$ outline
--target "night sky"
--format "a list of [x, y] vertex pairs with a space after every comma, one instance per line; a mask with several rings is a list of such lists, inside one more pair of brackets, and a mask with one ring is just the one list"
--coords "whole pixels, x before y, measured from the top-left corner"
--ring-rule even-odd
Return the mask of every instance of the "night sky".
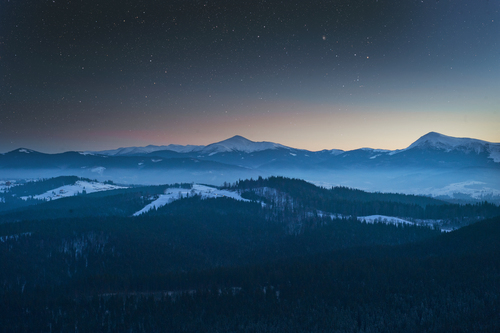
[[271, 141], [303, 149], [404, 148], [428, 132], [500, 142], [500, 0], [390, 0], [286, 1], [107, 0], [103, 1], [83, 0], [0, 0], [0, 153], [22, 147], [47, 152], [106, 149], [153, 144], [208, 144], [239, 134], [255, 141]]

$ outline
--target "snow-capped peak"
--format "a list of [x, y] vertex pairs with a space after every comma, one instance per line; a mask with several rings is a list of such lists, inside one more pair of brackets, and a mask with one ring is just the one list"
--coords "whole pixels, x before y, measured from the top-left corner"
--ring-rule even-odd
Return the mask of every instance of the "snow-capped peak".
[[434, 132], [430, 132], [420, 138], [404, 150], [416, 148], [422, 149], [427, 148], [443, 150], [447, 152], [458, 150], [467, 153], [474, 152], [478, 154], [484, 152], [489, 153], [489, 157], [493, 159], [496, 162], [500, 162], [500, 143], [493, 143], [481, 140], [469, 138], [460, 138], [448, 136]]
[[210, 153], [229, 152], [236, 151], [249, 153], [254, 152], [261, 151], [269, 149], [288, 148], [288, 147], [275, 143], [263, 141], [264, 142], [255, 142], [238, 135], [236, 135], [228, 139], [215, 143], [211, 144], [207, 146], [200, 151], [203, 153]]
[[36, 151], [29, 149], [24, 148], [21, 148], [11, 151], [11, 153], [24, 153], [26, 154], [33, 153]]
[[417, 148], [429, 148], [440, 149], [450, 151], [455, 149], [460, 148], [470, 151], [474, 151], [477, 153], [484, 151], [489, 142], [468, 138], [459, 138], [447, 136], [439, 133], [434, 132], [430, 132], [420, 138], [408, 147], [408, 149]]

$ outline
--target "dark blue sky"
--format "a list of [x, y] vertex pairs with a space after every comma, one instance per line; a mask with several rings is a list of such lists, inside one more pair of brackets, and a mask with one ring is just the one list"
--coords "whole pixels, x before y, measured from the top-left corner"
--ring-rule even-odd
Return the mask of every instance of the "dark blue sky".
[[388, 0], [332, 1], [90, 1], [5, 1], [0, 2], [0, 111], [0, 151], [7, 151], [21, 146], [48, 152], [112, 148], [131, 145], [164, 144], [206, 144], [238, 134], [256, 141], [266, 140], [313, 150], [329, 148], [352, 149], [366, 146], [392, 149], [405, 147], [425, 133], [433, 131], [500, 142], [500, 25], [500, 1], [475, 0], [439, 1]]

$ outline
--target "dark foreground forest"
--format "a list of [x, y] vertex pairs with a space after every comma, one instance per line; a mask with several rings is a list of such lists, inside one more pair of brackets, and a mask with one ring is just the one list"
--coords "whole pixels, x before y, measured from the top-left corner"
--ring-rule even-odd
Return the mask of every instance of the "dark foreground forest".
[[[230, 185], [252, 201], [246, 202], [225, 198], [205, 199], [195, 196], [181, 199], [137, 217], [130, 217], [130, 213], [147, 203], [149, 195], [162, 192], [164, 188], [125, 190], [112, 195], [97, 194], [64, 199], [9, 211], [0, 227], [0, 332], [499, 332], [500, 326], [500, 217], [489, 218], [499, 207], [485, 203], [471, 206], [449, 205], [426, 198], [394, 195], [371, 195], [346, 189], [320, 189], [301, 181], [273, 178]], [[459, 211], [486, 217], [477, 219], [467, 218], [469, 225], [448, 233], [443, 233], [433, 225], [365, 223], [353, 215], [335, 214], [328, 207], [363, 209], [369, 214], [375, 209], [394, 209], [421, 214], [428, 212]], [[274, 198], [263, 197], [259, 188], [274, 188]], [[26, 219], [26, 208], [30, 210], [32, 219]], [[90, 207], [87, 215], [79, 205]], [[92, 205], [99, 208], [103, 214], [91, 209]]]

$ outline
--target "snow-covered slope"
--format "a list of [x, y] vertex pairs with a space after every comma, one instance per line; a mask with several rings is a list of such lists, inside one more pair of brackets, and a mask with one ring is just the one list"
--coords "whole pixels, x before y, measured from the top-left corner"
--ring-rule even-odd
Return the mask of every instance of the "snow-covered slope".
[[216, 188], [197, 184], [194, 184], [191, 189], [175, 188], [170, 188], [165, 191], [165, 194], [160, 195], [157, 199], [152, 202], [139, 211], [133, 214], [134, 216], [138, 216], [147, 212], [152, 209], [156, 209], [166, 205], [172, 202], [180, 199], [197, 195], [202, 197], [202, 199], [228, 197], [237, 200], [245, 201], [249, 201], [249, 200], [242, 198], [237, 192], [225, 190], [220, 190]]
[[29, 149], [21, 148], [16, 151], [20, 153], [25, 153], [27, 154], [35, 152], [35, 151]]
[[[90, 194], [89, 193], [104, 191], [127, 188], [125, 187], [97, 182], [80, 181], [76, 181], [75, 184], [62, 186], [46, 192], [42, 194], [36, 195], [31, 198], [41, 200], [53, 200], [73, 196], [84, 193]], [[24, 196], [20, 199], [26, 200], [31, 197]]]
[[14, 186], [17, 186], [21, 184], [17, 183], [16, 184], [16, 180], [0, 180], [0, 193], [5, 192], [10, 188]]

